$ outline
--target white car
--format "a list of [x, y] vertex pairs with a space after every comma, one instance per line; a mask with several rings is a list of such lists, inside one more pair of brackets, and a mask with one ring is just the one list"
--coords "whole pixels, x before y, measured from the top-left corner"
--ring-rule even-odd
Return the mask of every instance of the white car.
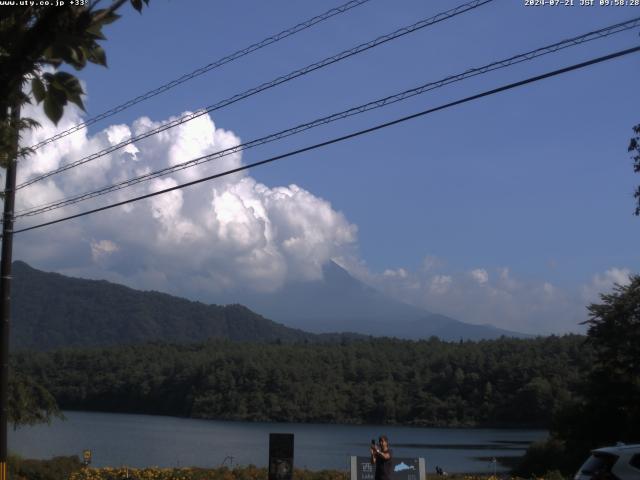
[[574, 477], [574, 480], [640, 480], [640, 444], [627, 445], [625, 444], [619, 444], [615, 446], [606, 447], [593, 450], [591, 455], [580, 468]]

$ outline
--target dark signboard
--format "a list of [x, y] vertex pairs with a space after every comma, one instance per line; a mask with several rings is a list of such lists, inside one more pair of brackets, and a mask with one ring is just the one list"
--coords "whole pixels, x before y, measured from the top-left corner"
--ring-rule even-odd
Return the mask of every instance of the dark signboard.
[[268, 480], [291, 480], [293, 471], [294, 449], [294, 434], [271, 433], [269, 437], [269, 463]]
[[[391, 480], [425, 480], [425, 473], [426, 471], [424, 459], [420, 458], [397, 457], [392, 457], [392, 469]], [[371, 464], [371, 458], [368, 456], [351, 456], [351, 480], [374, 480], [375, 476], [375, 465]]]

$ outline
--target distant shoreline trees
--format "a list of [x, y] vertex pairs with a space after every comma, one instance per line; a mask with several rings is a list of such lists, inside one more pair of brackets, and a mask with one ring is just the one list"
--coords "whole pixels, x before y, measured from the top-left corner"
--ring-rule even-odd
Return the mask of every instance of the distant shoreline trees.
[[576, 388], [588, 372], [593, 356], [592, 348], [584, 345], [584, 336], [571, 335], [522, 340], [504, 338], [490, 341], [446, 343], [436, 339], [415, 342], [392, 339], [377, 339], [331, 344], [258, 344], [215, 341], [199, 345], [174, 345], [163, 343], [93, 349], [72, 349], [14, 354], [13, 363], [20, 372], [30, 375], [49, 390], [63, 409], [154, 414], [225, 420], [335, 423], [379, 423], [447, 427], [497, 426], [508, 427], [548, 427], [553, 414], [576, 395]]

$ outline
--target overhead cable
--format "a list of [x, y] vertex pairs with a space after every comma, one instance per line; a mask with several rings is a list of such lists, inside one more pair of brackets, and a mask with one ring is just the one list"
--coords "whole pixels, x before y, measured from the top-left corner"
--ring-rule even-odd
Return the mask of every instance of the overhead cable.
[[30, 147], [35, 150], [43, 146], [83, 129], [99, 121], [112, 116], [148, 99], [152, 98], [205, 73], [231, 62], [302, 31], [333, 17], [370, 1], [371, 0], [352, 0], [344, 4], [280, 32], [210, 63], [134, 98], [69, 128]]
[[417, 87], [364, 104], [250, 141], [222, 150], [202, 156], [94, 190], [20, 211], [16, 213], [15, 218], [32, 216], [71, 205], [129, 187], [159, 177], [221, 158], [245, 150], [291, 136], [313, 128], [389, 105], [468, 78], [505, 68], [571, 47], [602, 38], [640, 26], [640, 17], [610, 26], [533, 50], [490, 63], [480, 67], [472, 68], [461, 73], [448, 76], [440, 80], [427, 83]]
[[549, 72], [512, 83], [436, 107], [432, 108], [342, 136], [256, 162], [192, 181], [126, 200], [114, 203], [98, 208], [20, 229], [15, 230], [14, 233], [20, 233], [59, 223], [125, 205], [173, 191], [216, 179], [263, 165], [357, 137], [439, 111], [482, 98], [576, 70], [580, 69], [640, 51], [640, 46], [637, 46]]
[[137, 136], [129, 138], [100, 151], [64, 165], [52, 171], [37, 176], [18, 185], [15, 189], [20, 189], [49, 177], [102, 157], [131, 144], [190, 121], [201, 116], [220, 109], [261, 92], [310, 73], [393, 40], [469, 11], [495, 0], [474, 0], [397, 30], [389, 34], [377, 38], [369, 42], [364, 43], [335, 55], [324, 59], [260, 85], [204, 108], [177, 118]]

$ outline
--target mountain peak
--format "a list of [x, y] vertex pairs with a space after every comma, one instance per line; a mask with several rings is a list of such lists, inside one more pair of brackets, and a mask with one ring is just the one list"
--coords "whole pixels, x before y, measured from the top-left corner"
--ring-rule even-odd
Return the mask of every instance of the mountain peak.
[[333, 260], [331, 260], [324, 264], [322, 268], [323, 278], [326, 283], [339, 282], [351, 282], [358, 281], [343, 267]]
[[331, 259], [323, 265], [323, 271], [337, 271], [344, 272], [348, 274], [348, 271], [336, 261], [332, 259]]
[[492, 327], [469, 324], [396, 300], [357, 279], [334, 260], [329, 260], [322, 268], [323, 276], [321, 280], [302, 282], [292, 282], [284, 285], [282, 289], [274, 293], [257, 295], [246, 295], [239, 300], [268, 317], [292, 327], [318, 333], [341, 331], [354, 332], [367, 335], [395, 337], [413, 339], [428, 338], [435, 335], [445, 340], [496, 338], [502, 335], [509, 336], [518, 336], [518, 334]]

